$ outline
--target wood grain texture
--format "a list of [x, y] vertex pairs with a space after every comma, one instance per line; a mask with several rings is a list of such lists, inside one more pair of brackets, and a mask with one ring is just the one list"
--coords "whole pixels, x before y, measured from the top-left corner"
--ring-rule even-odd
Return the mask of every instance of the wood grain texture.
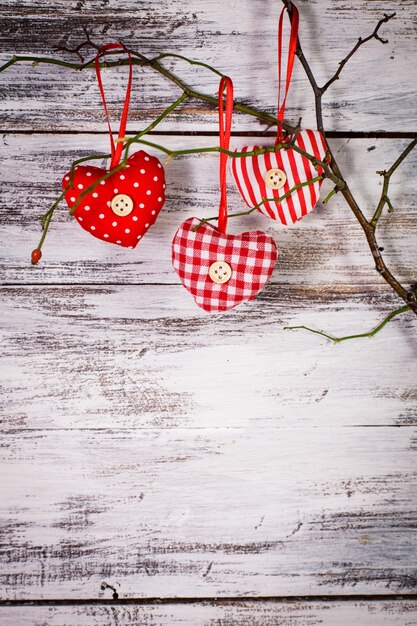
[[117, 605], [98, 606], [90, 605], [75, 607], [39, 607], [26, 606], [0, 608], [0, 626], [85, 626], [113, 626], [117, 624], [125, 626], [211, 626], [215, 624], [221, 626], [318, 626], [344, 626], [352, 624], [356, 626], [415, 626], [417, 619], [417, 602], [406, 599], [402, 601], [386, 601], [328, 602], [294, 601], [278, 603], [270, 602], [249, 603], [244, 601], [227, 603], [205, 602], [200, 604], [180, 605], [121, 606]]
[[[69, 215], [65, 203], [58, 209], [44, 248], [44, 258], [36, 268], [30, 265], [30, 252], [37, 245], [40, 235], [39, 216], [49, 208], [59, 194], [62, 177], [68, 169], [73, 159], [108, 150], [107, 138], [102, 136], [60, 136], [35, 134], [24, 138], [19, 135], [6, 135], [2, 140], [2, 162], [3, 192], [0, 199], [0, 244], [4, 251], [1, 276], [2, 283], [179, 283], [171, 264], [171, 240], [181, 222], [192, 215], [204, 217], [217, 215], [219, 201], [218, 154], [209, 154], [173, 159], [167, 167], [167, 202], [155, 225], [134, 251], [99, 241], [84, 231]], [[230, 232], [254, 229], [266, 230], [277, 242], [280, 257], [272, 281], [278, 284], [319, 286], [330, 283], [337, 285], [381, 284], [362, 232], [351, 211], [341, 196], [335, 196], [326, 206], [319, 203], [314, 212], [292, 227], [284, 227], [259, 214], [229, 220]], [[414, 181], [414, 172], [417, 167], [417, 150], [414, 150], [392, 178], [390, 195], [396, 211], [382, 216], [379, 231], [379, 238], [387, 262], [397, 276], [407, 284], [417, 280], [417, 249], [415, 242], [417, 227], [417, 196]], [[375, 172], [391, 165], [407, 145], [409, 140], [385, 139], [332, 140], [332, 147], [366, 215], [371, 216], [381, 194], [381, 178]], [[216, 139], [205, 137], [158, 137], [158, 142], [171, 148], [190, 148], [216, 145]], [[229, 174], [229, 213], [238, 212], [245, 208]], [[271, 145], [273, 140], [249, 137], [234, 140], [233, 145], [239, 147], [252, 144]], [[325, 180], [321, 196], [323, 200], [331, 186]]]
[[[147, 0], [143, 2], [124, 1], [122, 11], [117, 0], [33, 2], [19, 2], [18, 14], [14, 0], [3, 0], [0, 21], [2, 61], [6, 61], [14, 54], [60, 55], [63, 59], [76, 60], [75, 55], [56, 52], [57, 45], [74, 47], [85, 39], [82, 28], [87, 28], [96, 41], [102, 43], [120, 39], [151, 57], [161, 51], [178, 53], [211, 64], [234, 78], [237, 99], [274, 114], [277, 104], [277, 71], [276, 62], [278, 3], [260, 0], [244, 3], [235, 0], [225, 3], [214, 0], [192, 3], [187, 0]], [[388, 6], [384, 0], [368, 0], [357, 7], [341, 0], [299, 1], [301, 15], [300, 36], [319, 83], [324, 84], [335, 72], [340, 61], [352, 48], [358, 37], [370, 34], [378, 21], [387, 11], [397, 11], [397, 17], [385, 26], [381, 34], [390, 43], [371, 42], [352, 59], [346, 71], [325, 97], [325, 121], [328, 131], [415, 131], [415, 100], [416, 82], [414, 61], [416, 2], [411, 0]], [[70, 70], [25, 64], [10, 68], [2, 77], [1, 108], [3, 129], [50, 130], [105, 130], [103, 112], [93, 72], [77, 74]], [[129, 129], [138, 131], [179, 95], [177, 88], [148, 68], [136, 73]], [[302, 115], [304, 126], [315, 127], [312, 93], [300, 66], [296, 64], [293, 83], [287, 109], [287, 119], [295, 123]], [[216, 116], [199, 103], [192, 100], [162, 126], [164, 130], [216, 130]], [[218, 77], [203, 69], [167, 60], [167, 67], [176, 71], [189, 84], [211, 94], [217, 91]], [[112, 108], [121, 109], [126, 72], [114, 70], [105, 74], [109, 102]], [[261, 130], [261, 125], [246, 116], [237, 116], [235, 128], [242, 130]]]
[[[279, 333], [278, 322], [289, 298], [275, 286], [246, 313], [208, 316], [196, 309], [180, 286], [4, 288], [5, 315], [4, 360], [5, 414], [1, 473], [14, 485], [12, 492], [6, 482], [1, 486], [3, 554], [2, 586], [6, 598], [99, 598], [102, 579], [117, 585], [122, 597], [341, 593], [408, 592], [416, 590], [415, 551], [415, 436], [412, 383], [415, 353], [410, 342], [412, 319], [403, 318], [374, 340], [330, 349], [311, 335]], [[371, 312], [360, 296], [344, 303], [342, 320], [337, 303], [338, 323], [347, 323], [349, 309], [364, 320]], [[311, 300], [311, 292], [302, 294], [303, 315], [331, 315], [332, 305]], [[396, 429], [381, 427], [383, 423], [410, 425]]]
[[2, 593], [5, 598], [83, 598], [112, 597], [100, 589], [103, 581], [116, 586], [120, 597], [185, 597], [378, 593], [382, 594], [416, 592], [416, 482], [416, 428], [383, 428], [303, 427], [230, 428], [226, 426], [212, 429], [204, 420], [199, 428], [102, 428], [98, 421], [96, 429], [25, 430], [4, 431], [1, 472], [9, 481], [1, 484], [3, 555], [1, 578]]
[[[369, 330], [400, 303], [377, 276], [360, 230], [349, 209], [338, 195], [294, 227], [284, 228], [259, 215], [230, 221], [230, 231], [265, 229], [278, 243], [279, 263], [271, 282], [255, 301], [224, 314], [208, 315], [196, 307], [170, 266], [170, 240], [183, 218], [216, 214], [218, 203], [218, 156], [213, 154], [175, 160], [168, 165], [168, 200], [156, 225], [134, 252], [96, 241], [77, 226], [62, 207], [53, 224], [40, 266], [32, 267], [28, 259], [40, 236], [38, 217], [48, 209], [59, 191], [61, 178], [74, 158], [108, 149], [103, 113], [93, 73], [18, 64], [3, 74], [0, 96], [2, 194], [0, 198], [1, 293], [0, 536], [0, 626], [106, 626], [112, 624], [151, 626], [414, 626], [417, 622], [416, 319], [402, 314], [373, 339], [333, 345], [317, 335], [282, 330], [286, 324], [306, 324], [338, 335]], [[6, 61], [12, 53], [50, 55], [57, 45], [75, 46], [83, 37], [84, 26], [99, 43], [120, 39], [150, 56], [160, 51], [172, 51], [213, 64], [234, 77], [237, 99], [274, 114], [276, 107], [276, 24], [279, 5], [263, 0], [249, 2], [187, 1], [48, 0], [44, 2], [3, 0], [0, 9], [0, 57]], [[367, 0], [358, 7], [342, 0], [299, 0], [302, 43], [320, 83], [328, 79], [359, 36], [369, 34], [384, 13], [398, 12], [381, 33], [390, 43], [371, 42], [358, 53], [324, 99], [326, 128], [336, 132], [415, 131], [415, 0], [389, 5], [382, 0]], [[393, 176], [389, 195], [396, 210], [380, 219], [380, 245], [393, 272], [407, 285], [417, 282], [416, 150]], [[372, 215], [382, 189], [375, 171], [389, 167], [408, 143], [398, 139], [335, 139], [331, 145], [366, 215]], [[192, 100], [161, 125], [156, 142], [179, 148], [215, 145], [217, 121], [216, 112]], [[148, 69], [136, 71], [129, 131], [139, 131], [180, 94], [177, 88]], [[311, 92], [297, 62], [287, 118], [315, 128]], [[202, 69], [179, 61], [165, 63], [188, 83], [214, 96], [219, 80]], [[120, 112], [127, 68], [103, 72], [112, 118]], [[234, 130], [257, 134], [265, 128], [247, 116], [236, 115]], [[233, 146], [273, 143], [273, 138], [235, 137]], [[243, 209], [230, 181], [230, 212]], [[113, 585], [122, 603], [112, 602], [112, 589], [102, 584]]]
[[3, 427], [19, 432], [21, 428], [51, 429], [72, 428], [153, 428], [238, 427], [327, 426], [331, 432], [333, 427], [360, 425], [415, 425], [417, 416], [415, 387], [416, 321], [411, 314], [402, 315], [374, 339], [348, 342], [334, 347], [327, 340], [305, 332], [285, 331], [283, 325], [304, 323], [340, 334], [370, 330], [395, 304], [385, 291], [369, 291], [350, 289], [335, 291], [331, 284], [320, 289], [268, 286], [256, 300], [224, 314], [210, 315], [198, 309], [189, 293], [180, 286], [154, 286], [131, 286], [2, 288], [2, 356], [3, 404], [1, 413]]

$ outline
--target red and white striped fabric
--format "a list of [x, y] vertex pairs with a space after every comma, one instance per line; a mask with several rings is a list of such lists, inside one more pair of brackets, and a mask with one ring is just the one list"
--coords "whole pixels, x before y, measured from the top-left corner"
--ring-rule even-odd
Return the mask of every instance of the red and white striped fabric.
[[[254, 207], [265, 199], [270, 198], [280, 198], [298, 184], [310, 181], [323, 173], [322, 168], [315, 169], [310, 161], [291, 148], [287, 150], [281, 150], [250, 157], [237, 157], [232, 159], [231, 166], [232, 174], [243, 199], [249, 207]], [[258, 207], [259, 211], [272, 219], [280, 221], [284, 225], [293, 224], [312, 211], [318, 201], [322, 179], [293, 191], [287, 198], [279, 202], [266, 202]], [[321, 132], [307, 129], [299, 133], [294, 145], [323, 161], [326, 154], [326, 147]], [[279, 189], [271, 189], [266, 185], [265, 177], [268, 172], [276, 168], [284, 172], [286, 176], [285, 185]], [[251, 152], [261, 146], [245, 146], [239, 151], [244, 152]]]
[[[236, 235], [227, 235], [208, 223], [201, 224], [201, 220], [194, 217], [183, 222], [174, 237], [172, 245], [172, 263], [184, 286], [193, 296], [197, 305], [206, 311], [226, 311], [245, 301], [253, 300], [268, 281], [276, 264], [277, 258], [277, 250], [275, 242], [271, 237], [260, 231], [246, 232]], [[210, 270], [214, 263], [224, 262], [232, 277], [226, 282], [218, 285], [210, 276]]]

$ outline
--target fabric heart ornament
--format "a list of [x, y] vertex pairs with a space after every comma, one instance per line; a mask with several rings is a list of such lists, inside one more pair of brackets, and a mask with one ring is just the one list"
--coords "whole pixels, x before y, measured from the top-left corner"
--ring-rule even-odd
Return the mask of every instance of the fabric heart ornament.
[[270, 278], [277, 261], [277, 249], [273, 239], [261, 231], [245, 232], [238, 235], [229, 235], [206, 223], [202, 224], [199, 218], [190, 218], [181, 224], [173, 240], [172, 255], [173, 265], [186, 289], [192, 294], [198, 306], [207, 311], [225, 311], [234, 307], [242, 302], [254, 299], [267, 283]]
[[[326, 143], [321, 133], [310, 129], [301, 131], [292, 142], [290, 137], [284, 137], [282, 127], [284, 119], [285, 106], [291, 80], [297, 45], [299, 15], [296, 6], [292, 2], [292, 17], [287, 69], [285, 94], [278, 112], [278, 130], [274, 149], [264, 153], [233, 158], [231, 168], [233, 178], [244, 201], [249, 207], [254, 208], [272, 219], [280, 221], [284, 225], [293, 224], [312, 211], [319, 199], [320, 188], [323, 180], [323, 167], [316, 168], [303, 153], [307, 153], [322, 162], [328, 162]], [[282, 42], [283, 13], [288, 7], [284, 7], [280, 15], [278, 33], [278, 102], [280, 102]], [[244, 146], [240, 152], [251, 153], [263, 148], [256, 146]]]
[[[99, 239], [125, 247], [134, 248], [156, 219], [165, 201], [165, 184], [164, 171], [158, 159], [141, 150], [131, 156], [124, 167], [107, 178], [102, 179], [109, 171], [93, 166], [79, 166], [75, 168], [73, 176], [73, 187], [68, 190], [65, 196], [67, 203], [70, 208], [79, 200], [82, 192], [101, 180], [94, 190], [82, 197], [73, 214], [82, 228]], [[71, 174], [67, 173], [63, 180], [63, 187], [66, 188]]]
[[[323, 169], [319, 166], [317, 171], [311, 162], [291, 147], [290, 148], [251, 156], [232, 159], [231, 169], [233, 178], [244, 201], [250, 208], [258, 205], [257, 210], [265, 215], [286, 225], [292, 224], [301, 219], [313, 210], [319, 199], [320, 189], [323, 179]], [[294, 146], [313, 155], [319, 160], [323, 162], [326, 154], [326, 147], [320, 131], [304, 130], [299, 133], [294, 142]], [[244, 146], [241, 152], [250, 152], [258, 150], [260, 146]]]
[[122, 48], [127, 52], [129, 60], [129, 77], [125, 101], [118, 136], [120, 141], [125, 135], [132, 80], [132, 63], [130, 54], [123, 44], [114, 43], [103, 46], [95, 60], [96, 73], [109, 129], [111, 150], [111, 162], [108, 170], [89, 165], [78, 165], [71, 174], [71, 170], [65, 174], [62, 183], [67, 203], [80, 226], [95, 237], [107, 242], [130, 248], [134, 248], [156, 219], [165, 202], [165, 176], [163, 167], [157, 158], [139, 150], [122, 163], [123, 142], [114, 143], [101, 77], [99, 60], [101, 53], [116, 48]]
[[[226, 234], [227, 220], [226, 170], [227, 155], [220, 152], [220, 183], [221, 193], [217, 228], [195, 217], [189, 219], [182, 223], [175, 235], [172, 244], [172, 263], [184, 286], [193, 296], [197, 305], [206, 311], [226, 311], [245, 301], [253, 300], [267, 283], [270, 278], [277, 261], [277, 250], [275, 242], [271, 237], [260, 231], [246, 232], [236, 235]], [[230, 77], [223, 77], [220, 82], [219, 95], [219, 111], [220, 147], [229, 150], [233, 103], [233, 85]], [[223, 112], [223, 93], [226, 87], [226, 120], [224, 125]]]

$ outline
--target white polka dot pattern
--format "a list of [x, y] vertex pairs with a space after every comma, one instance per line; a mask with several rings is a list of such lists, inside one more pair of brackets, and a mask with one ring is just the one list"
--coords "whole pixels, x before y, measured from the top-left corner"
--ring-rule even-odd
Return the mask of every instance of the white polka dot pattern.
[[[148, 229], [155, 221], [165, 201], [164, 187], [165, 189], [164, 171], [158, 159], [140, 150], [132, 155], [122, 172], [117, 172], [105, 180], [101, 181], [100, 186], [80, 199], [78, 197], [107, 173], [104, 169], [89, 165], [78, 166], [74, 171], [72, 186], [67, 190], [65, 198], [70, 209], [79, 201], [73, 214], [82, 228], [99, 239], [129, 248], [134, 248]], [[115, 215], [112, 206], [112, 199], [120, 193], [128, 197], [128, 202], [133, 201], [133, 210], [127, 215]], [[62, 183], [63, 189], [67, 188], [70, 178], [70, 172], [66, 172]], [[139, 175], [142, 182], [138, 182]]]

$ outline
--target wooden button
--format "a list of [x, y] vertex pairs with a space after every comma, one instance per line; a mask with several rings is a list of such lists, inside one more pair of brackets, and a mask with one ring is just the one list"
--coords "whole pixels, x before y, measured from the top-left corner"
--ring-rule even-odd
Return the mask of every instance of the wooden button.
[[285, 172], [277, 168], [272, 169], [268, 170], [265, 176], [265, 181], [267, 186], [272, 189], [278, 189], [282, 188], [285, 184], [287, 179]]
[[128, 195], [124, 194], [118, 194], [113, 197], [111, 204], [111, 208], [114, 213], [119, 216], [126, 216], [130, 214], [133, 210], [134, 203], [132, 199]]
[[216, 261], [210, 266], [209, 271], [209, 275], [213, 282], [217, 284], [223, 284], [229, 281], [232, 275], [232, 270], [230, 266], [227, 262], [223, 261]]

